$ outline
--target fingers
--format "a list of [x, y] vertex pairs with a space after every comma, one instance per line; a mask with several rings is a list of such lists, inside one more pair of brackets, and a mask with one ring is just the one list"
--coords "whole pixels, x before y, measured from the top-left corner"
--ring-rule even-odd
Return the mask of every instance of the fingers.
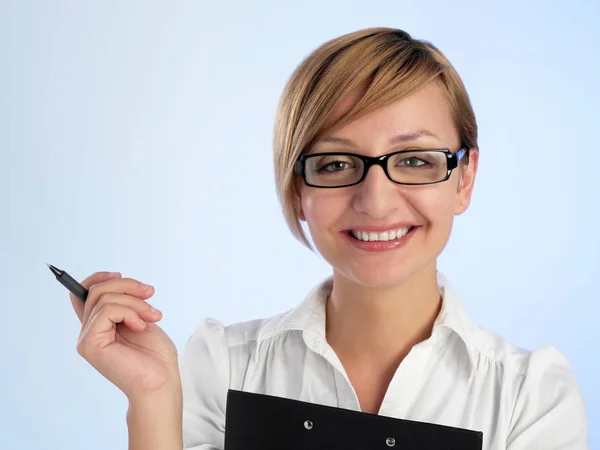
[[116, 304], [127, 307], [133, 310], [144, 322], [155, 322], [161, 319], [162, 314], [159, 310], [155, 309], [147, 302], [139, 298], [125, 294], [110, 293], [104, 293], [97, 301], [94, 308], [87, 319], [84, 324], [90, 321], [105, 308], [112, 304]]
[[97, 303], [103, 295], [110, 293], [127, 295], [132, 297], [136, 297], [139, 301], [144, 301], [151, 297], [154, 293], [154, 287], [145, 285], [139, 281], [129, 278], [116, 278], [95, 283], [90, 286], [88, 296], [84, 308], [82, 319], [82, 325], [86, 323], [91, 313], [95, 308]]
[[98, 352], [104, 349], [115, 341], [115, 323], [121, 322], [134, 331], [143, 331], [147, 325], [140, 317], [134, 308], [116, 303], [105, 303], [95, 310], [92, 316], [83, 329], [77, 344], [77, 350], [80, 355], [90, 361], [96, 358]]
[[[122, 275], [117, 272], [110, 273], [112, 272], [101, 271], [103, 272], [97, 272], [84, 279], [81, 283], [82, 286], [89, 290], [92, 285], [103, 282], [120, 277]], [[82, 323], [84, 312], [84, 303], [72, 293], [69, 294], [70, 299], [76, 314]]]

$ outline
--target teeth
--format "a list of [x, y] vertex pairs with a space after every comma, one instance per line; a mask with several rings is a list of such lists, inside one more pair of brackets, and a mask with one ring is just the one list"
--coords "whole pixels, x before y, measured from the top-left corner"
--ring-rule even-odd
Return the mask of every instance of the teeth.
[[365, 232], [354, 230], [350, 232], [352, 236], [360, 240], [365, 241], [389, 241], [402, 238], [403, 236], [407, 234], [411, 227], [407, 227], [378, 233], [376, 232]]

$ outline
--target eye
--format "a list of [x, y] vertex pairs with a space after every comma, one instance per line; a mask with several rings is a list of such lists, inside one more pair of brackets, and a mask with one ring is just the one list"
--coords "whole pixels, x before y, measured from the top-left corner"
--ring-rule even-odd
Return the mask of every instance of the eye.
[[417, 167], [430, 164], [429, 163], [429, 162], [415, 156], [411, 156], [403, 159], [399, 161], [397, 165], [399, 166], [408, 167]]
[[334, 161], [318, 169], [319, 172], [328, 171], [340, 171], [345, 169], [349, 167], [350, 163], [343, 161]]
[[355, 168], [356, 166], [351, 159], [346, 158], [338, 156], [333, 157], [327, 157], [323, 158], [317, 162], [315, 169], [317, 173], [325, 173], [338, 172], [346, 170]]

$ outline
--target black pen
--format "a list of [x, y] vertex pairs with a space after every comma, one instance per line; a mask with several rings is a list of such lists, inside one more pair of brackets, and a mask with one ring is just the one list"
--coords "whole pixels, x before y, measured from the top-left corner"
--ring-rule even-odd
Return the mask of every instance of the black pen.
[[69, 275], [66, 271], [59, 269], [54, 266], [47, 263], [49, 268], [55, 275], [57, 280], [64, 286], [72, 293], [84, 303], [85, 303], [88, 295], [88, 290], [84, 287], [78, 282]]

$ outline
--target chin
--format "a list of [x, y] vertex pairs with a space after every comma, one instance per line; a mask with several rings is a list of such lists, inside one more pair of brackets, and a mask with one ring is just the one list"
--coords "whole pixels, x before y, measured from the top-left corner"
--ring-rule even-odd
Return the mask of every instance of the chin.
[[371, 265], [363, 263], [344, 268], [336, 269], [336, 272], [343, 277], [364, 287], [375, 289], [382, 289], [391, 288], [402, 284], [413, 276], [416, 272], [415, 268], [411, 268], [402, 263], [389, 265]]

